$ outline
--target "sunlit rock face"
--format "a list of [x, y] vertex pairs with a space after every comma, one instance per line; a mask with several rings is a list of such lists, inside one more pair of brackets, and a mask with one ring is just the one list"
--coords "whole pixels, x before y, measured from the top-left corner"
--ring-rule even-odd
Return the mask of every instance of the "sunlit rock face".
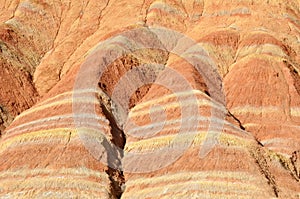
[[300, 198], [300, 192], [300, 17], [300, 2], [296, 0], [261, 1], [255, 0], [229, 1], [186, 0], [142, 1], [106, 0], [66, 1], [0, 0], [0, 194], [0, 198], [208, 198]]

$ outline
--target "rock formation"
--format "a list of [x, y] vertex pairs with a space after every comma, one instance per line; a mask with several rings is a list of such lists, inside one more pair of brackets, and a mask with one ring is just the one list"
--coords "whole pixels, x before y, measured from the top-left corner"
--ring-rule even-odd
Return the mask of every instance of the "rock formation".
[[154, 0], [134, 1], [112, 0], [37, 1], [29, 0], [0, 0], [0, 198], [300, 198], [300, 0], [259, 1], [255, 0], [228, 1], [186, 0]]

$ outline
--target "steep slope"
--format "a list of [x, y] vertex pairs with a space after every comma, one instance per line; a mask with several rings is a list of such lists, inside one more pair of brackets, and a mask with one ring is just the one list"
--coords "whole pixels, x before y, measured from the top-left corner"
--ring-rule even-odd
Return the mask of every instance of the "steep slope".
[[0, 198], [299, 198], [300, 192], [300, 128], [300, 75], [300, 39], [300, 2], [296, 0], [261, 1], [245, 0], [240, 1], [172, 0], [157, 1], [153, 0], [137, 1], [104, 0], [74, 1], [4, 1], [0, 2], [0, 136]]
[[49, 2], [45, 3], [40, 3], [32, 1], [24, 1], [20, 2], [16, 1], [4, 1], [0, 4], [4, 6], [1, 13], [0, 40], [0, 72], [1, 76], [0, 81], [1, 86], [0, 99], [0, 106], [1, 110], [0, 121], [0, 132], [9, 125], [13, 118], [33, 105], [38, 100], [38, 94], [33, 83], [33, 75], [41, 59], [48, 50], [52, 47], [53, 43], [59, 23], [53, 13], [56, 5]]

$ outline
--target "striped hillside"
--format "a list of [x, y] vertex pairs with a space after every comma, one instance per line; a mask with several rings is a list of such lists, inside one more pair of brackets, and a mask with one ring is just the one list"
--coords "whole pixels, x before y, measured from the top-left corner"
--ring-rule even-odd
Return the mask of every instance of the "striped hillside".
[[242, 0], [238, 1], [178, 0], [76, 0], [68, 1], [0, 0], [0, 199], [29, 198], [110, 198], [114, 199], [207, 198], [273, 198], [296, 199], [300, 197], [300, 5], [300, 0]]

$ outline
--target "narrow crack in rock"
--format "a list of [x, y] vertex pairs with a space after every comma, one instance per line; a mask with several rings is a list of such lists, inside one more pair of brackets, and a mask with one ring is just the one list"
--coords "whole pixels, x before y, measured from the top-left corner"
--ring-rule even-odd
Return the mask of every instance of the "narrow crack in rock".
[[[256, 137], [255, 139], [258, 145], [255, 149], [250, 152], [253, 157], [255, 160], [261, 172], [265, 177], [268, 181], [268, 183], [271, 187], [276, 197], [279, 197], [279, 189], [277, 185], [275, 177], [271, 172], [269, 168], [269, 166], [266, 155], [265, 156], [264, 146]], [[246, 130], [241, 121], [234, 115], [228, 110], [228, 114], [238, 122], [239, 126], [242, 130]]]
[[292, 171], [294, 177], [299, 183], [300, 181], [300, 150], [296, 151], [294, 151], [290, 159], [293, 166]]
[[239, 126], [242, 130], [245, 130], [245, 128], [242, 124], [240, 120], [228, 110], [228, 115], [232, 117], [234, 120], [238, 122]]
[[[125, 179], [123, 173], [123, 171], [119, 169], [110, 167], [111, 163], [112, 165], [113, 163], [109, 161], [116, 161], [117, 160], [120, 165], [123, 157], [123, 154], [118, 154], [118, 156], [113, 158], [109, 157], [108, 158], [108, 167], [106, 171], [109, 177], [110, 181], [110, 191], [113, 197], [116, 198], [121, 198], [121, 196], [123, 192], [123, 188], [125, 183]], [[117, 147], [122, 150], [124, 150], [124, 148], [126, 141], [126, 137], [124, 133], [118, 126], [114, 117], [112, 113], [110, 113], [106, 106], [101, 103], [101, 107], [104, 114], [107, 119], [109, 120], [109, 124], [111, 128], [111, 135], [112, 137], [110, 141]], [[108, 155], [112, 156], [116, 156], [113, 154], [108, 153]]]
[[[101, 108], [105, 116], [109, 123], [111, 130], [111, 135], [110, 142], [118, 148], [117, 153], [122, 153], [126, 143], [126, 135], [122, 128], [119, 124], [118, 120], [119, 118], [118, 111], [114, 107], [114, 103], [109, 95], [105, 91], [106, 84], [103, 88], [103, 82], [98, 83], [100, 89], [103, 90], [98, 94], [97, 98], [101, 105]], [[125, 188], [125, 180], [124, 176], [123, 171], [119, 169], [114, 168], [122, 168], [122, 162], [123, 154], [118, 154], [116, 155], [112, 154], [114, 160], [117, 159], [121, 166], [113, 168], [109, 167], [106, 171], [109, 177], [111, 184], [110, 183], [111, 193], [115, 194], [111, 197], [121, 198]], [[130, 101], [129, 104], [129, 109], [132, 108], [146, 95], [151, 87], [151, 85], [143, 94], [139, 96], [136, 102], [130, 107]], [[169, 53], [160, 52], [162, 57], [164, 57], [162, 65], [166, 65], [169, 58]], [[154, 83], [155, 80], [163, 70], [158, 70], [153, 80]], [[132, 64], [136, 62], [133, 62], [123, 60], [122, 63], [124, 66], [127, 62]], [[141, 75], [147, 76], [148, 72], [141, 70]], [[152, 75], [154, 69], [149, 67], [150, 73], [152, 70]], [[118, 152], [121, 148], [122, 152]], [[130, 59], [134, 59], [132, 56]], [[139, 66], [141, 63], [139, 61]], [[139, 89], [135, 91], [136, 93]], [[107, 164], [110, 165], [110, 163]]]

